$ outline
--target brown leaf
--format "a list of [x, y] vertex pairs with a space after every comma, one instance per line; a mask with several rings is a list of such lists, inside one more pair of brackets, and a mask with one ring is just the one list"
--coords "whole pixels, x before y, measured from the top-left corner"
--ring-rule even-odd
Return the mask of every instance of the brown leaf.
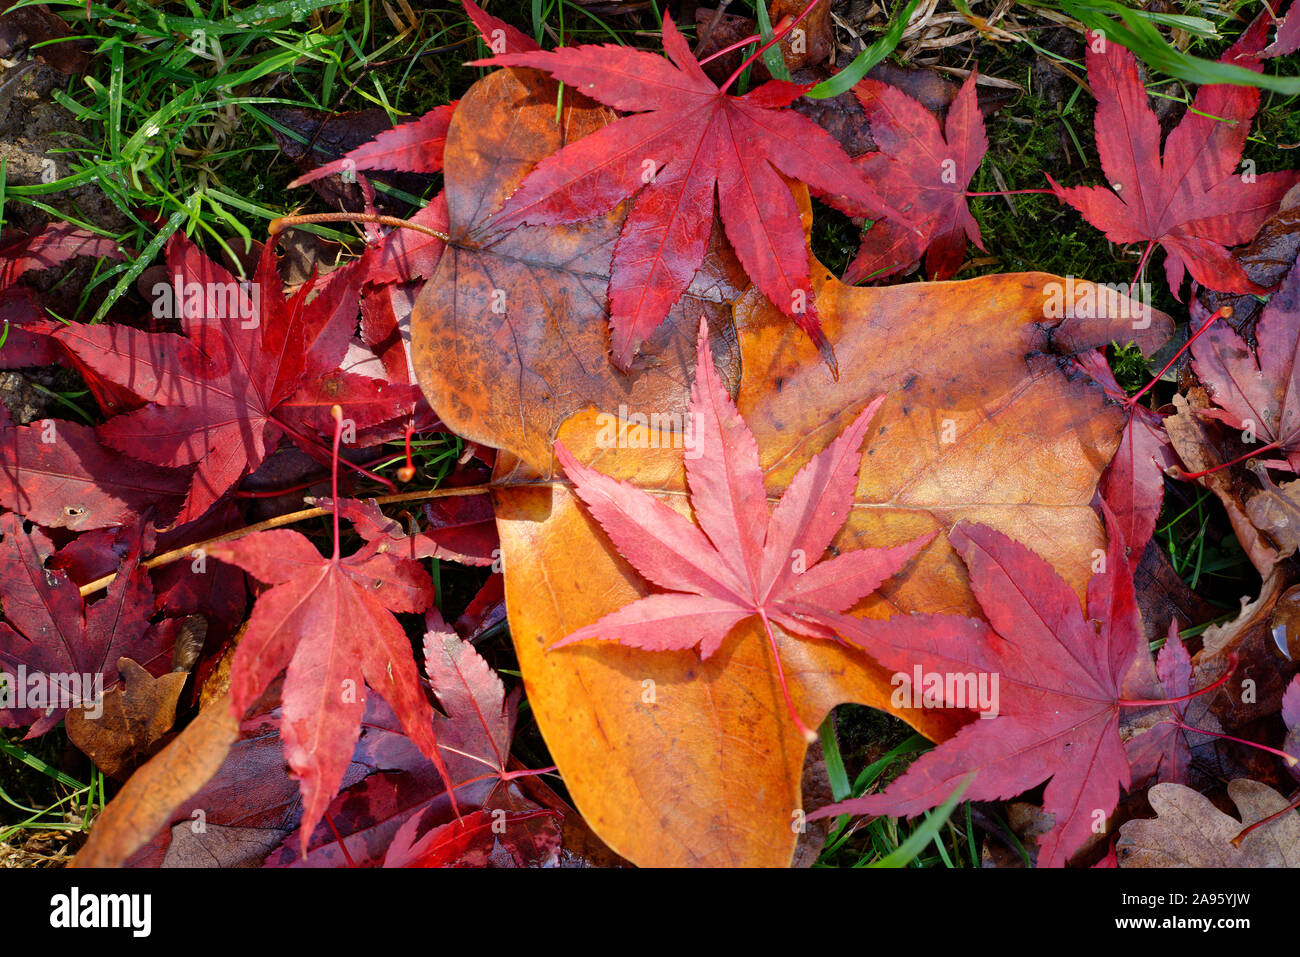
[[173, 672], [156, 679], [132, 659], [122, 657], [117, 664], [125, 686], [108, 690], [96, 704], [102, 710], [98, 717], [91, 717], [91, 709], [82, 708], [70, 711], [65, 720], [66, 729], [73, 743], [109, 777], [121, 780], [151, 755], [175, 724], [177, 703], [188, 677], [186, 672]]
[[[1047, 276], [997, 276], [966, 282], [852, 290], [821, 274], [818, 306], [842, 367], [841, 380], [833, 383], [810, 344], [799, 340], [757, 295], [747, 296], [737, 309], [744, 374], [737, 404], [758, 439], [768, 493], [774, 500], [799, 468], [880, 391], [891, 393], [872, 424], [854, 512], [832, 548], [894, 546], [936, 530], [940, 536], [860, 611], [875, 616], [917, 610], [978, 614], [960, 562], [941, 534], [962, 518], [993, 524], [1041, 552], [1081, 594], [1103, 536], [1090, 504], [1098, 477], [1116, 447], [1122, 418], [1089, 380], [1069, 374], [1050, 354], [1132, 334], [1126, 323], [1076, 320], [1044, 324], [1042, 302]], [[531, 704], [577, 806], [611, 847], [638, 864], [788, 864], [795, 845], [805, 744], [786, 718], [770, 651], [757, 623], [737, 627], [715, 656], [702, 663], [694, 653], [647, 653], [621, 647], [574, 647], [550, 654], [547, 645], [647, 592], [645, 585], [566, 489], [514, 487], [497, 493], [509, 617]], [[795, 706], [807, 718], [817, 719], [839, 702], [854, 701], [893, 711], [934, 739], [951, 735], [965, 715], [893, 709], [891, 676], [855, 651], [777, 635]], [[566, 421], [559, 437], [580, 462], [629, 481], [684, 510], [682, 454], [678, 449], [602, 449], [599, 412], [592, 410]], [[1162, 317], [1146, 339], [1152, 346], [1169, 328]]]
[[239, 736], [239, 726], [233, 715], [228, 693], [202, 710], [194, 720], [154, 758], [135, 773], [97, 819], [86, 843], [72, 863], [73, 867], [120, 867], [166, 824], [173, 809], [201, 788], [223, 764], [227, 753]]
[[614, 114], [566, 88], [562, 123], [555, 124], [557, 84], [536, 71], [511, 69], [494, 72], [471, 87], [453, 116], [445, 149], [446, 191], [451, 238], [435, 274], [417, 298], [411, 318], [413, 360], [422, 388], [449, 428], [470, 441], [511, 450], [538, 472], [548, 470], [554, 433], [563, 419], [589, 405], [685, 412], [689, 372], [694, 366], [694, 341], [701, 310], [710, 318], [717, 364], [732, 385], [739, 372], [727, 305], [749, 284], [716, 225], [706, 261], [690, 287], [640, 353], [628, 377], [610, 374], [606, 291], [614, 245], [627, 209], [625, 202], [605, 216], [571, 226], [518, 228], [503, 234], [494, 232], [490, 214], [513, 192], [536, 161], [613, 121]]
[[1206, 797], [1182, 785], [1168, 783], [1152, 786], [1148, 795], [1157, 818], [1130, 821], [1121, 826], [1116, 849], [1120, 867], [1300, 867], [1300, 814], [1291, 813], [1252, 832], [1235, 848], [1231, 841], [1247, 826], [1287, 807], [1289, 802], [1274, 790], [1251, 779], [1237, 779], [1228, 784], [1228, 792], [1241, 814], [1241, 821], [1217, 809]]
[[[1211, 407], [1203, 389], [1194, 386], [1186, 396], [1176, 394], [1172, 399], [1177, 413], [1164, 419], [1165, 430], [1187, 473], [1202, 472], [1235, 458], [1235, 451], [1227, 448], [1216, 423], [1208, 421], [1199, 413]], [[1238, 541], [1261, 576], [1267, 577], [1279, 556], [1276, 548], [1264, 538], [1246, 513], [1244, 501], [1255, 490], [1245, 485], [1235, 470], [1223, 469], [1202, 476], [1195, 481], [1215, 494], [1223, 504]]]
[[1246, 513], [1254, 526], [1268, 537], [1276, 547], [1280, 558], [1290, 557], [1300, 545], [1300, 480], [1285, 483], [1280, 486], [1274, 484], [1264, 468], [1254, 468], [1253, 471], [1263, 486], [1263, 490], [1248, 499], [1245, 505]]
[[[683, 453], [680, 447], [613, 448], [601, 430], [621, 413], [671, 415], [686, 411], [693, 328], [707, 305], [718, 366], [729, 369], [725, 305], [735, 294], [734, 272], [718, 267], [670, 319], [667, 334], [629, 377], [609, 364], [605, 300], [609, 255], [624, 211], [576, 226], [494, 231], [489, 214], [542, 156], [609, 121], [609, 115], [566, 91], [562, 123], [555, 124], [555, 88], [533, 72], [495, 72], [469, 90], [452, 122], [446, 149], [447, 195], [453, 236], [435, 277], [422, 292], [412, 319], [416, 368], [433, 408], [452, 431], [498, 449], [494, 499], [505, 567], [507, 611], [530, 703], [578, 809], [610, 848], [640, 865], [789, 865], [800, 830], [805, 743], [788, 719], [770, 648], [757, 621], [739, 626], [712, 657], [603, 645], [544, 650], [558, 639], [645, 594], [647, 588], [565, 486], [537, 483], [552, 472], [552, 442], [560, 437], [579, 462], [631, 482], [685, 513]], [[813, 264], [817, 309], [840, 362], [841, 378], [833, 381], [812, 343], [753, 290], [735, 308], [741, 377], [737, 405], [757, 437], [769, 499], [776, 500], [797, 470], [882, 392], [890, 393], [869, 432], [855, 509], [831, 550], [899, 545], [927, 533], [941, 533], [903, 572], [856, 612], [877, 617], [910, 610], [979, 614], [961, 562], [942, 535], [961, 519], [991, 524], [1040, 553], [1081, 596], [1103, 534], [1091, 504], [1099, 476], [1117, 446], [1124, 416], [1066, 357], [1091, 347], [1136, 338], [1148, 351], [1166, 339], [1172, 323], [1159, 313], [1145, 331], [1120, 316], [1055, 315], [1046, 307], [1055, 277], [1039, 274], [991, 276], [967, 282], [857, 289], [844, 286]], [[776, 636], [796, 710], [817, 720], [840, 702], [855, 701], [894, 711], [934, 739], [947, 738], [969, 717], [965, 712], [894, 708], [892, 676], [854, 649]]]

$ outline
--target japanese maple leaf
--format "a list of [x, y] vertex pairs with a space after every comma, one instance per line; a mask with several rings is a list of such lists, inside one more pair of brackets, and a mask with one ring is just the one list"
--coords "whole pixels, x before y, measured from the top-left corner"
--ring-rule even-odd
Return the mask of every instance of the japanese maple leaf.
[[489, 14], [472, 0], [461, 0], [463, 8], [480, 33], [485, 43], [493, 54], [498, 54], [536, 51], [541, 49], [534, 40], [501, 19]]
[[[105, 443], [144, 461], [171, 467], [197, 465], [177, 523], [197, 519], [265, 458], [285, 434], [317, 457], [323, 456], [319, 435], [329, 431], [328, 409], [340, 403], [358, 430], [408, 414], [419, 396], [418, 388], [338, 371], [356, 327], [358, 275], [349, 266], [285, 298], [276, 269], [274, 242], [267, 243], [251, 286], [245, 288], [180, 235], [169, 244], [167, 260], [175, 291], [172, 301], [186, 305], [180, 321], [186, 335], [145, 332], [122, 325], [71, 325], [57, 332], [57, 339], [85, 366], [150, 403], [137, 410], [110, 418], [98, 431]], [[230, 297], [223, 302], [209, 297], [215, 289]], [[189, 291], [201, 291], [200, 306]]]
[[[1250, 123], [1259, 102], [1258, 88], [1218, 83], [1201, 87], [1177, 127], [1167, 136], [1162, 156], [1159, 123], [1149, 104], [1133, 55], [1120, 45], [1089, 33], [1087, 57], [1088, 77], [1098, 100], [1094, 126], [1101, 163], [1111, 187], [1063, 188], [1048, 176], [1055, 193], [1116, 243], [1158, 243], [1166, 250], [1165, 273], [1170, 289], [1177, 297], [1186, 270], [1202, 285], [1214, 290], [1243, 293], [1263, 292], [1224, 248], [1249, 240], [1298, 178], [1295, 172], [1257, 174], [1238, 170]], [[1260, 17], [1222, 59], [1258, 71], [1258, 53], [1267, 19]]]
[[[557, 814], [543, 810], [519, 791], [518, 779], [538, 772], [508, 769], [519, 700], [518, 691], [507, 694], [501, 680], [470, 643], [454, 635], [435, 608], [429, 609], [424, 640], [425, 670], [444, 713], [433, 716], [435, 734], [462, 813], [500, 810], [498, 830], [478, 835], [469, 844], [492, 849], [496, 841], [521, 859], [542, 860], [551, 855], [558, 840]], [[353, 763], [377, 771], [339, 794], [329, 814], [334, 827], [317, 826], [304, 854], [298, 854], [299, 835], [290, 835], [268, 860], [269, 865], [344, 866], [349, 858], [357, 864], [379, 863], [387, 855], [386, 866], [416, 866], [437, 837], [417, 836], [417, 831], [455, 824], [456, 816], [448, 802], [444, 779], [380, 704], [372, 702], [366, 712], [364, 732], [352, 756]]]
[[941, 132], [937, 118], [919, 102], [890, 85], [866, 77], [852, 89], [864, 111], [879, 151], [858, 157], [853, 164], [879, 189], [883, 199], [912, 216], [920, 229], [919, 233], [896, 221], [887, 219], [873, 224], [864, 235], [858, 252], [845, 273], [844, 282], [883, 278], [903, 270], [925, 254], [927, 273], [932, 280], [949, 279], [963, 262], [967, 238], [983, 250], [979, 229], [968, 208], [965, 192], [989, 146], [976, 94], [976, 74], [972, 71], [948, 110], [945, 132]]
[[709, 80], [668, 15], [662, 27], [665, 59], [648, 52], [614, 45], [593, 45], [497, 56], [472, 63], [541, 68], [580, 92], [618, 110], [637, 112], [561, 149], [537, 165], [492, 221], [499, 229], [520, 224], [560, 224], [592, 219], [636, 193], [614, 252], [609, 290], [613, 360], [627, 369], [637, 346], [659, 326], [703, 263], [716, 205], [727, 235], [748, 275], [767, 298], [806, 331], [833, 361], [816, 313], [800, 213], [783, 175], [805, 182], [813, 192], [847, 213], [876, 219], [887, 213], [898, 215], [854, 169], [848, 156], [827, 132], [787, 107], [810, 87], [773, 80], [737, 98]]
[[[1209, 739], [1206, 735], [1196, 735], [1189, 725], [1213, 724], [1212, 730], [1218, 730], [1218, 724], [1209, 712], [1209, 700], [1205, 697], [1196, 697], [1166, 705], [1165, 717], [1124, 743], [1135, 781], [1140, 783], [1154, 776], [1161, 782], [1171, 781], [1181, 783], [1186, 781], [1193, 746]], [[1156, 659], [1156, 672], [1163, 694], [1170, 699], [1191, 695], [1194, 674], [1191, 658], [1179, 636], [1176, 622], [1171, 621], [1167, 638]]]
[[422, 173], [435, 173], [441, 170], [448, 126], [456, 105], [456, 100], [435, 108], [416, 120], [396, 126], [379, 134], [373, 139], [350, 151], [339, 159], [322, 165], [292, 181], [290, 187], [301, 186], [335, 173], [354, 174], [360, 170], [387, 170]]
[[[435, 173], [441, 171], [448, 126], [457, 104], [453, 101], [435, 108], [418, 119], [395, 127], [350, 151], [338, 160], [324, 164], [292, 181], [289, 187], [297, 187], [336, 173], [352, 176], [363, 170], [390, 170], [418, 173]], [[367, 248], [366, 258], [361, 268], [368, 283], [392, 283], [430, 277], [436, 267], [444, 245], [443, 240], [428, 233], [396, 227]], [[440, 192], [411, 218], [412, 222], [444, 235], [448, 229], [447, 209], [444, 195]]]
[[[899, 615], [880, 622], [843, 616], [841, 635], [911, 682], [918, 668], [923, 676], [937, 676], [941, 686], [951, 677], [985, 680], [992, 691], [989, 711], [912, 764], [906, 773], [881, 793], [839, 803], [809, 814], [809, 820], [842, 813], [911, 816], [943, 803], [970, 771], [978, 772], [965, 794], [967, 800], [994, 800], [1014, 796], [1047, 780], [1043, 809], [1054, 817], [1053, 827], [1040, 841], [1039, 864], [1061, 867], [1090, 834], [1099, 814], [1107, 818], [1130, 783], [1130, 768], [1119, 732], [1120, 686], [1135, 657], [1145, 646], [1122, 540], [1112, 527], [1104, 572], [1089, 580], [1086, 618], [1073, 591], [1047, 562], [1019, 543], [986, 526], [962, 522], [948, 536], [966, 564], [971, 587], [988, 621], [930, 614]], [[938, 706], [962, 706], [945, 699]]]
[[167, 522], [181, 505], [188, 483], [187, 473], [143, 463], [103, 445], [92, 428], [71, 422], [48, 419], [27, 427], [13, 427], [0, 422], [0, 504], [45, 528], [68, 528], [80, 531], [135, 523], [147, 513], [159, 526]]
[[1130, 398], [1119, 385], [1103, 354], [1094, 348], [1076, 357], [1077, 364], [1101, 386], [1108, 398], [1123, 404], [1128, 415], [1119, 445], [1099, 484], [1098, 491], [1111, 509], [1127, 547], [1129, 568], [1136, 568], [1154, 532], [1163, 501], [1165, 469], [1177, 463], [1160, 415]]
[[[293, 180], [289, 187], [300, 186], [334, 173], [352, 174], [373, 169], [425, 173], [441, 171], [448, 126], [458, 102], [454, 101], [431, 110], [418, 120], [397, 126], [337, 159]], [[390, 284], [432, 277], [445, 244], [442, 239], [428, 233], [404, 228], [395, 228], [368, 247], [362, 269], [368, 284]], [[494, 54], [536, 51], [539, 47], [515, 28], [488, 14], [470, 0], [465, 0], [465, 10]], [[411, 217], [410, 222], [445, 235], [449, 230], [448, 210], [444, 194], [440, 191], [429, 203]]]
[[[376, 543], [382, 551], [411, 560], [434, 558], [470, 565], [491, 565], [500, 550], [491, 502], [486, 495], [443, 498], [427, 505], [424, 511], [429, 523], [423, 530], [406, 528], [394, 518], [384, 515], [374, 500], [340, 499], [338, 505], [341, 513], [365, 540]], [[326, 499], [317, 503], [326, 508], [333, 507]]]
[[[669, 590], [642, 598], [555, 642], [551, 649], [594, 638], [650, 650], [698, 649], [702, 659], [712, 656], [735, 625], [757, 614], [762, 620], [781, 671], [772, 623], [802, 637], [834, 639], [838, 616], [902, 568], [933, 536], [927, 535], [899, 547], [852, 550], [821, 562], [821, 557], [847, 519], [853, 501], [865, 432], [885, 396], [878, 397], [830, 444], [799, 470], [773, 511], [769, 511], [756, 442], [713, 367], [706, 326], [702, 320], [698, 339], [696, 376], [690, 397], [694, 452], [685, 455], [685, 470], [696, 524], [629, 483], [609, 477], [578, 462], [559, 441], [555, 453], [577, 493], [621, 553], [649, 582]], [[793, 721], [807, 737], [815, 737], [796, 714], [781, 672], [783, 690]]]
[[338, 517], [335, 513], [335, 552], [325, 558], [303, 534], [286, 528], [264, 531], [208, 547], [209, 557], [237, 565], [270, 587], [259, 596], [232, 661], [230, 682], [233, 710], [241, 717], [279, 673], [284, 670], [282, 734], [286, 761], [299, 778], [303, 797], [302, 850], [342, 783], [359, 736], [368, 685], [391, 706], [409, 737], [448, 781], [433, 729], [434, 716], [423, 691], [408, 637], [392, 612], [423, 612], [433, 601], [433, 582], [419, 563], [380, 552], [377, 543], [368, 544], [349, 557], [341, 557], [338, 547]]
[[23, 708], [17, 694], [30, 703], [36, 685], [74, 706], [92, 703], [100, 690], [108, 691], [118, 679], [117, 662], [123, 655], [148, 662], [160, 650], [149, 641], [149, 616], [154, 604], [148, 573], [138, 565], [142, 541], [136, 536], [122, 572], [112, 582], [105, 597], [87, 606], [66, 572], [46, 567], [45, 560], [53, 551], [52, 543], [39, 531], [25, 532], [22, 519], [11, 513], [0, 519], [0, 603], [6, 620], [0, 623], [0, 684], [8, 683], [0, 712], [0, 727], [30, 726], [27, 737], [36, 737], [58, 724], [68, 708], [48, 699]]
[[1216, 323], [1191, 345], [1194, 370], [1218, 408], [1205, 413], [1242, 432], [1243, 443], [1260, 451], [1274, 447], [1281, 452], [1268, 460], [1271, 466], [1300, 471], [1300, 277], [1300, 269], [1292, 268], [1263, 310], [1255, 329], [1258, 347], [1254, 353], [1229, 325]]

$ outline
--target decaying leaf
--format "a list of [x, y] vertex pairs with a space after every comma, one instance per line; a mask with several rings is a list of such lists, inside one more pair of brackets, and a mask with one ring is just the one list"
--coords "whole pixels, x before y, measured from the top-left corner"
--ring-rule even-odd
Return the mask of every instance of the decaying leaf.
[[100, 704], [103, 713], [96, 717], [89, 716], [96, 708], [74, 709], [67, 714], [65, 724], [69, 737], [107, 776], [122, 779], [153, 753], [175, 724], [177, 702], [189, 675], [183, 672], [172, 672], [156, 678], [129, 658], [120, 658], [117, 668], [125, 686], [106, 692]]
[[446, 148], [446, 196], [452, 241], [415, 304], [411, 320], [413, 358], [422, 388], [444, 422], [464, 439], [513, 451], [536, 471], [549, 470], [552, 438], [563, 419], [589, 405], [684, 413], [698, 319], [703, 311], [715, 335], [715, 357], [730, 386], [739, 374], [728, 307], [748, 283], [716, 227], [705, 263], [662, 327], [641, 350], [641, 360], [627, 376], [613, 375], [609, 367], [609, 330], [604, 318], [612, 252], [627, 212], [626, 204], [587, 222], [555, 227], [521, 227], [505, 233], [494, 232], [489, 214], [513, 192], [537, 160], [611, 123], [614, 114], [567, 89], [561, 123], [554, 122], [557, 85], [531, 70], [503, 70], [491, 74], [470, 88], [451, 120]]
[[1122, 824], [1116, 850], [1120, 867], [1300, 867], [1300, 813], [1293, 812], [1248, 834], [1237, 848], [1232, 840], [1247, 826], [1287, 807], [1288, 801], [1267, 785], [1248, 779], [1238, 779], [1228, 783], [1228, 792], [1242, 816], [1239, 820], [1217, 809], [1208, 798], [1189, 788], [1175, 783], [1156, 784], [1147, 794], [1157, 818], [1132, 821]]

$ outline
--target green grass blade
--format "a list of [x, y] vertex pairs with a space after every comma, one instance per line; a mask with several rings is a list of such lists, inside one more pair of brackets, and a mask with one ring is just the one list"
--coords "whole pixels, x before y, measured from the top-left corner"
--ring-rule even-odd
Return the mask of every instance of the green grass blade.
[[875, 66], [897, 47], [908, 22], [920, 0], [909, 0], [908, 4], [883, 36], [867, 47], [842, 71], [813, 87], [806, 95], [811, 98], [827, 98], [837, 96], [851, 89]]
[[[905, 866], [924, 850], [927, 845], [936, 839], [967, 788], [975, 776], [975, 772], [971, 772], [963, 780], [948, 799], [938, 808], [927, 814], [924, 823], [914, 831], [906, 840], [887, 856], [868, 865], [873, 868], [900, 868]], [[942, 853], [942, 846], [938, 845]]]

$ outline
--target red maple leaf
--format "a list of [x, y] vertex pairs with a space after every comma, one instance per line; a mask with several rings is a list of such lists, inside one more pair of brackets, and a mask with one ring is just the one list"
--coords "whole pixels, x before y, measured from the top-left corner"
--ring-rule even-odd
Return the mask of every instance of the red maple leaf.
[[479, 31], [485, 43], [494, 55], [510, 53], [535, 51], [541, 49], [535, 41], [504, 21], [487, 13], [473, 0], [462, 0], [462, 5], [466, 13]]
[[87, 606], [66, 571], [46, 567], [45, 560], [54, 551], [52, 543], [39, 531], [25, 532], [21, 518], [11, 513], [0, 518], [0, 603], [6, 620], [0, 624], [0, 682], [5, 685], [0, 709], [0, 727], [31, 726], [26, 737], [38, 736], [58, 724], [70, 706], [91, 705], [100, 691], [108, 691], [118, 679], [117, 662], [123, 656], [148, 662], [161, 650], [149, 640], [149, 614], [153, 607], [153, 595], [147, 572], [138, 565], [142, 541], [136, 535], [121, 574], [112, 582], [105, 597]]
[[[1191, 724], [1212, 724], [1214, 730], [1219, 727], [1209, 710], [1210, 701], [1204, 697], [1190, 697], [1186, 700], [1164, 705], [1166, 717], [1124, 742], [1135, 783], [1145, 781], [1154, 776], [1161, 782], [1186, 782], [1193, 746], [1211, 739], [1205, 735], [1197, 735]], [[1156, 673], [1160, 689], [1168, 699], [1191, 696], [1194, 673], [1191, 658], [1179, 636], [1176, 621], [1171, 621], [1167, 637], [1156, 659]]]
[[1102, 387], [1107, 397], [1124, 405], [1127, 417], [1120, 443], [1099, 483], [1098, 492], [1113, 512], [1116, 524], [1127, 547], [1129, 567], [1136, 568], [1155, 530], [1163, 500], [1165, 470], [1177, 463], [1160, 415], [1130, 398], [1120, 386], [1101, 351], [1094, 349], [1076, 356], [1077, 364]]
[[[460, 827], [445, 790], [445, 781], [379, 701], [368, 704], [362, 737], [352, 757], [353, 766], [375, 771], [339, 794], [328, 813], [333, 826], [318, 826], [301, 854], [293, 833], [267, 860], [269, 866], [330, 866], [384, 864], [388, 866], [439, 866], [452, 863], [455, 852], [471, 855], [501, 850], [520, 865], [546, 862], [554, 857], [559, 836], [556, 810], [544, 810], [519, 790], [524, 779], [539, 772], [508, 769], [520, 694], [507, 694], [501, 681], [470, 643], [450, 632], [437, 609], [429, 609], [424, 645], [425, 669], [444, 714], [434, 716], [434, 731], [462, 813], [469, 812]], [[499, 825], [485, 834], [474, 826], [480, 810]]]
[[177, 522], [184, 523], [199, 517], [266, 457], [285, 433], [309, 453], [323, 457], [320, 434], [328, 434], [330, 407], [341, 404], [358, 431], [409, 414], [420, 395], [418, 388], [338, 371], [356, 327], [358, 287], [356, 267], [344, 267], [317, 284], [309, 282], [286, 300], [276, 269], [274, 242], [267, 243], [251, 285], [241, 283], [179, 235], [169, 244], [167, 258], [173, 283], [171, 297], [186, 335], [148, 333], [122, 325], [72, 325], [57, 332], [57, 339], [85, 366], [150, 403], [140, 409], [111, 418], [98, 431], [106, 444], [145, 461], [168, 467], [197, 466]]
[[[934, 536], [928, 535], [897, 547], [853, 550], [818, 562], [848, 517], [857, 483], [863, 437], [884, 396], [872, 401], [838, 437], [799, 470], [773, 511], [769, 512], [757, 444], [716, 373], [703, 320], [697, 344], [698, 358], [690, 405], [696, 454], [684, 458], [695, 524], [637, 487], [582, 465], [557, 441], [555, 453], [579, 496], [624, 557], [649, 581], [668, 591], [644, 597], [557, 641], [551, 649], [590, 639], [611, 640], [647, 650], [678, 650], [698, 646], [702, 659], [714, 654], [733, 627], [756, 614], [762, 619], [780, 671], [780, 660], [771, 626], [774, 622], [790, 633], [809, 638], [834, 639], [839, 615], [898, 571]], [[814, 735], [796, 714], [781, 672], [782, 687], [793, 720], [807, 738]]]
[[863, 108], [879, 151], [858, 157], [853, 164], [876, 186], [886, 201], [912, 216], [920, 232], [891, 219], [874, 223], [863, 236], [859, 251], [845, 273], [844, 282], [854, 283], [867, 279], [881, 279], [901, 271], [925, 254], [927, 274], [932, 281], [953, 277], [963, 261], [967, 239], [983, 250], [979, 229], [967, 206], [966, 190], [989, 146], [975, 89], [976, 75], [973, 70], [949, 108], [943, 133], [935, 116], [916, 100], [890, 85], [866, 77], [852, 89]]
[[1230, 326], [1217, 322], [1191, 344], [1194, 370], [1218, 409], [1203, 412], [1242, 432], [1243, 441], [1257, 450], [1279, 449], [1281, 456], [1268, 459], [1270, 466], [1300, 471], [1300, 269], [1292, 268], [1266, 305], [1254, 330], [1259, 348], [1254, 353]]
[[[1047, 562], [1022, 545], [985, 526], [959, 523], [948, 537], [967, 565], [971, 587], [989, 623], [959, 616], [899, 615], [880, 622], [843, 617], [841, 635], [908, 680], [913, 695], [934, 694], [923, 699], [925, 706], [976, 708], [976, 688], [983, 681], [985, 714], [923, 756], [882, 793], [842, 802], [809, 814], [809, 820], [841, 813], [912, 816], [943, 803], [970, 772], [978, 772], [965, 794], [967, 800], [996, 800], [1019, 794], [1051, 778], [1044, 793], [1044, 811], [1054, 816], [1054, 826], [1040, 841], [1039, 865], [1060, 867], [1116, 806], [1121, 789], [1130, 785], [1130, 768], [1119, 733], [1120, 689], [1125, 675], [1145, 645], [1122, 541], [1112, 528], [1104, 572], [1091, 577], [1086, 618], [1073, 591]], [[964, 701], [948, 697], [959, 689]]]
[[0, 425], [0, 504], [42, 527], [86, 530], [133, 523], [147, 513], [160, 526], [173, 517], [182, 503], [188, 482], [188, 473], [146, 464], [102, 445], [91, 427], [60, 420], [44, 420], [26, 428]]
[[816, 313], [809, 275], [809, 259], [798, 208], [783, 175], [805, 182], [813, 192], [849, 214], [876, 219], [887, 213], [898, 215], [854, 169], [848, 156], [827, 132], [787, 107], [810, 87], [773, 80], [741, 96], [730, 96], [707, 77], [669, 16], [664, 15], [663, 46], [668, 60], [645, 51], [606, 44], [498, 56], [471, 64], [542, 68], [578, 91], [616, 109], [636, 112], [562, 149], [538, 164], [493, 219], [496, 226], [570, 223], [594, 218], [636, 193], [615, 249], [609, 286], [613, 361], [627, 369], [637, 346], [651, 334], [686, 289], [702, 263], [712, 227], [715, 202], [731, 244], [758, 288], [831, 356]]
[[[1204, 287], [1225, 292], [1256, 293], [1266, 291], [1254, 284], [1225, 248], [1249, 240], [1300, 176], [1294, 172], [1257, 174], [1237, 169], [1261, 92], [1255, 87], [1217, 83], [1201, 87], [1179, 124], [1166, 138], [1162, 157], [1159, 121], [1150, 107], [1133, 55], [1118, 44], [1092, 33], [1088, 34], [1087, 72], [1098, 102], [1095, 119], [1097, 151], [1111, 187], [1063, 188], [1048, 176], [1055, 193], [1116, 243], [1147, 242], [1143, 262], [1155, 242], [1166, 250], [1165, 273], [1171, 291], [1178, 297], [1186, 269]], [[1258, 54], [1267, 20], [1260, 17], [1221, 59], [1254, 70], [1260, 70]]]
[[[478, 810], [470, 819], [445, 821], [445, 809], [434, 807], [434, 814], [414, 814], [395, 836], [385, 858], [385, 866], [447, 866], [472, 860], [485, 865], [498, 850], [520, 866], [553, 863], [559, 849], [558, 813], [541, 808], [512, 789], [509, 782], [535, 771], [511, 771], [507, 767], [517, 714], [519, 693], [506, 694], [501, 680], [469, 642], [459, 638], [436, 613], [431, 614], [424, 645], [426, 670], [446, 716], [438, 720], [439, 738], [451, 774], [458, 781], [457, 794]], [[437, 822], [439, 810], [443, 820], [421, 835], [421, 825], [427, 826], [429, 816]]]
[[453, 101], [435, 108], [416, 120], [396, 126], [379, 134], [373, 139], [353, 149], [337, 160], [324, 164], [289, 183], [290, 188], [301, 186], [335, 173], [355, 173], [360, 170], [386, 170], [423, 173], [435, 173], [441, 171], [448, 126], [457, 101]]
[[[429, 524], [423, 529], [405, 528], [395, 519], [383, 514], [375, 500], [341, 499], [338, 504], [341, 514], [366, 541], [376, 543], [381, 550], [409, 560], [433, 558], [471, 565], [491, 565], [499, 553], [499, 542], [490, 498], [485, 494], [450, 497], [426, 504], [424, 512]], [[326, 508], [333, 507], [327, 499], [317, 503]]]
[[346, 558], [339, 555], [338, 512], [334, 513], [334, 553], [326, 559], [303, 534], [285, 528], [258, 532], [237, 540], [211, 545], [206, 552], [213, 558], [236, 565], [270, 587], [259, 596], [232, 662], [230, 683], [233, 709], [241, 717], [282, 670], [286, 672], [282, 696], [283, 718], [281, 725], [286, 760], [299, 778], [304, 801], [301, 836], [303, 850], [341, 784], [353, 754], [365, 712], [367, 684], [386, 700], [419, 750], [433, 760], [444, 780], [448, 780], [433, 730], [433, 713], [423, 691], [408, 637], [391, 612], [423, 612], [433, 603], [433, 583], [421, 564], [380, 552], [378, 543], [370, 543]]
[[[300, 186], [334, 173], [352, 173], [375, 169], [434, 174], [441, 170], [448, 127], [456, 106], [454, 101], [432, 110], [416, 121], [400, 125], [349, 152], [338, 160], [324, 165], [294, 180], [289, 187]], [[433, 274], [444, 248], [444, 240], [430, 233], [404, 228], [395, 228], [384, 234], [367, 249], [361, 269], [367, 284], [390, 284], [430, 278]], [[464, 0], [465, 10], [494, 54], [535, 51], [540, 47], [515, 28], [488, 14], [470, 0]], [[449, 228], [448, 211], [444, 193], [440, 192], [412, 217], [409, 222], [445, 235]]]

